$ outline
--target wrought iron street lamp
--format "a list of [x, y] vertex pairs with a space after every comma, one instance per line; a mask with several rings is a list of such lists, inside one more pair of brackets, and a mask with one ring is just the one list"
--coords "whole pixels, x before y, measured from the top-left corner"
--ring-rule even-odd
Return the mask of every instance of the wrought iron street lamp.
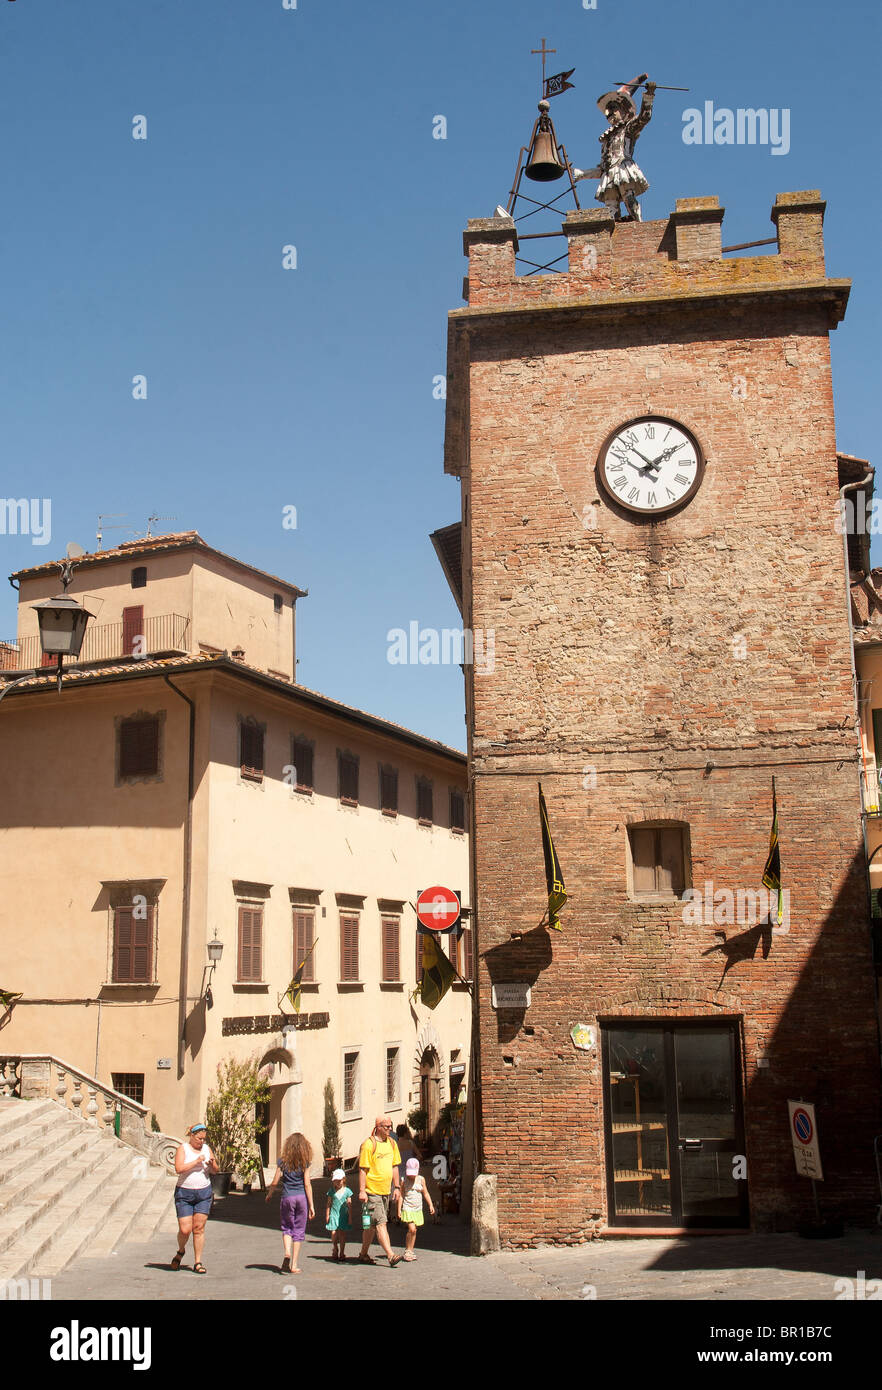
[[61, 690], [64, 656], [75, 660], [80, 653], [88, 621], [93, 615], [66, 593], [72, 579], [73, 562], [69, 559], [61, 564], [63, 594], [30, 606], [37, 613], [43, 654], [57, 656], [58, 691]]

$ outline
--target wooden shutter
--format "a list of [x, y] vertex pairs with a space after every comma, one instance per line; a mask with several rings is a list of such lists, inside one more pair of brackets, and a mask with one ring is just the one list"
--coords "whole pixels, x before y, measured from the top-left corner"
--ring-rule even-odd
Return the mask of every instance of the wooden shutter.
[[681, 827], [662, 827], [657, 831], [659, 844], [658, 854], [657, 891], [674, 894], [679, 897], [682, 893], [684, 884], [683, 863], [683, 833]]
[[341, 971], [340, 976], [340, 981], [359, 981], [359, 919], [357, 915], [340, 914]]
[[142, 605], [123, 608], [123, 655], [134, 655], [136, 637], [144, 636], [144, 609]]
[[[314, 938], [314, 913], [299, 911], [294, 909], [294, 950], [293, 973], [297, 971], [313, 944]], [[314, 967], [314, 955], [310, 955], [303, 972], [302, 982], [314, 982], [315, 978]]]
[[293, 761], [296, 772], [296, 785], [298, 789], [307, 790], [312, 790], [314, 785], [313, 776], [313, 749], [310, 744], [295, 740], [293, 748]]
[[470, 926], [464, 926], [460, 939], [459, 959], [457, 967], [463, 979], [469, 980], [473, 979], [472, 949], [472, 932]]
[[238, 980], [244, 982], [262, 980], [262, 908], [239, 905], [239, 925]]
[[452, 829], [465, 830], [465, 806], [463, 794], [457, 790], [452, 790], [450, 796], [450, 823]]
[[633, 893], [654, 893], [656, 884], [655, 831], [650, 828], [640, 828], [631, 831], [633, 876]]
[[417, 815], [419, 820], [432, 823], [433, 818], [433, 790], [431, 784], [420, 780], [417, 784]]
[[359, 769], [358, 762], [352, 757], [348, 755], [341, 755], [339, 763], [340, 779], [340, 798], [357, 803], [358, 799], [358, 791]]
[[383, 917], [381, 921], [382, 941], [382, 979], [387, 982], [397, 981], [400, 977], [399, 940], [399, 931], [400, 925], [398, 917]]
[[242, 772], [257, 777], [262, 777], [264, 769], [264, 733], [263, 729], [252, 723], [243, 722], [240, 726], [240, 764]]
[[381, 769], [380, 780], [381, 810], [389, 812], [397, 812], [398, 806], [398, 773], [393, 769]]
[[135, 916], [135, 907], [118, 907], [114, 912], [113, 967], [113, 982], [148, 983], [152, 981], [153, 933], [153, 904], [147, 904], [145, 916]]
[[119, 773], [121, 777], [141, 775], [154, 775], [158, 770], [158, 743], [159, 723], [157, 719], [125, 720], [120, 726], [119, 765]]

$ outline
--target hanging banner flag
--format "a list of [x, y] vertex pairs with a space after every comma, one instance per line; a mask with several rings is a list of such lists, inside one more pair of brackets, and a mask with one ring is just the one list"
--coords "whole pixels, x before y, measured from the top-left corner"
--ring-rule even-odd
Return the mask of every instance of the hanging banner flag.
[[762, 879], [763, 886], [772, 892], [776, 891], [778, 896], [777, 917], [777, 925], [781, 925], [783, 918], [783, 898], [781, 876], [781, 870], [775, 778], [773, 776], [772, 781], [773, 803], [773, 819], [770, 836], [770, 847]]
[[549, 99], [564, 92], [573, 88], [575, 84], [570, 83], [567, 79], [572, 75], [575, 69], [571, 69], [545, 79], [545, 99]]
[[316, 938], [297, 970], [288, 988], [279, 1000], [279, 1006], [281, 1006], [281, 998], [289, 1001], [295, 1013], [299, 1014], [301, 1005], [301, 989], [304, 969], [317, 943]]
[[542, 840], [545, 863], [546, 881], [548, 896], [548, 925], [557, 930], [561, 930], [558, 919], [558, 914], [567, 900], [563, 876], [555, 851], [550, 831], [546, 803], [539, 782], [539, 800]]
[[434, 1010], [458, 977], [456, 972], [444, 953], [437, 935], [421, 927], [417, 927], [417, 931], [422, 943], [421, 978], [412, 997], [419, 997], [421, 1002], [428, 1008]]

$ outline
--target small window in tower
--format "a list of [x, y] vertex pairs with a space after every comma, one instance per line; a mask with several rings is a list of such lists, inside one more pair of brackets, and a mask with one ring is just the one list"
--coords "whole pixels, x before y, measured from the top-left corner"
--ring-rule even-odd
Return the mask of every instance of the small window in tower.
[[690, 881], [689, 860], [688, 828], [685, 824], [659, 823], [645, 823], [629, 827], [629, 889], [634, 898], [680, 898]]
[[132, 569], [131, 574], [131, 588], [137, 588], [147, 587], [147, 570], [146, 566], [140, 566]]

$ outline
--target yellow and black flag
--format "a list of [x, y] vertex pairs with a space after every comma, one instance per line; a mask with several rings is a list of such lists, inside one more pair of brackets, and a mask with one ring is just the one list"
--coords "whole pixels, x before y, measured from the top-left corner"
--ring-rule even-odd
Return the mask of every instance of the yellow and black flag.
[[540, 782], [539, 784], [539, 801], [542, 839], [548, 897], [548, 925], [559, 931], [563, 929], [559, 926], [558, 914], [565, 904], [567, 899], [562, 871], [555, 851], [550, 831], [546, 804]]
[[783, 901], [777, 807], [775, 780], [773, 776], [772, 782], [773, 804], [773, 819], [770, 836], [770, 847], [762, 879], [763, 886], [772, 891], [776, 891], [778, 896], [777, 917], [777, 925], [781, 925], [783, 918]]
[[301, 1005], [301, 988], [304, 969], [317, 943], [317, 938], [310, 947], [295, 974], [288, 988], [282, 997], [290, 1002], [295, 1012], [299, 1014]]
[[417, 931], [422, 942], [421, 977], [412, 997], [418, 997], [426, 1007], [433, 1010], [449, 990], [454, 980], [459, 977], [441, 948], [437, 933], [425, 930], [418, 926]]

